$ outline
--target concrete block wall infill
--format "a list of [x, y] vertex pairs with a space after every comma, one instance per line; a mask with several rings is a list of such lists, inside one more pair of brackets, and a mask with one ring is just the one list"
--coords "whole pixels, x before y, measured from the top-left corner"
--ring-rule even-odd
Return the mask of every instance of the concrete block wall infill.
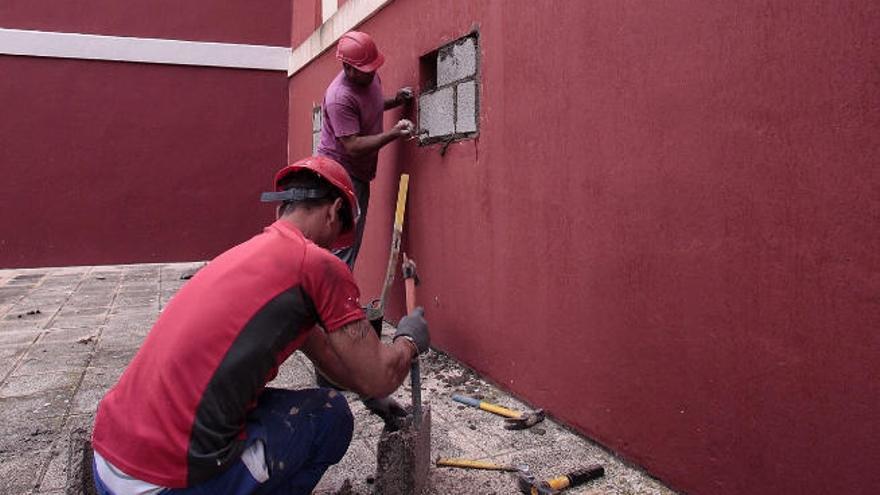
[[477, 55], [475, 38], [471, 37], [467, 37], [457, 42], [439, 50], [437, 64], [437, 85], [441, 86], [476, 75], [476, 61]]
[[461, 134], [475, 132], [477, 131], [476, 118], [477, 113], [476, 100], [476, 82], [473, 80], [461, 83], [457, 85], [457, 98], [456, 115], [455, 132]]
[[453, 87], [447, 87], [428, 93], [423, 93], [419, 99], [419, 108], [420, 128], [428, 133], [426, 138], [450, 135], [455, 132], [455, 124], [454, 120], [455, 108], [454, 92]]

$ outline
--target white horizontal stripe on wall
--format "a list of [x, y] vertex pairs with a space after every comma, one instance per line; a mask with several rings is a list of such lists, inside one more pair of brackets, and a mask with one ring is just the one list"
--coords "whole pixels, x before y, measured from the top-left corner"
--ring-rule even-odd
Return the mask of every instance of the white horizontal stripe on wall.
[[289, 71], [288, 67], [291, 50], [287, 47], [173, 40], [163, 39], [126, 37], [37, 31], [0, 28], [0, 55], [11, 55], [164, 64], [266, 70]]
[[288, 75], [293, 75], [317, 57], [335, 43], [345, 33], [353, 29], [368, 19], [375, 13], [394, 0], [348, 0], [315, 31], [290, 54], [290, 59]]

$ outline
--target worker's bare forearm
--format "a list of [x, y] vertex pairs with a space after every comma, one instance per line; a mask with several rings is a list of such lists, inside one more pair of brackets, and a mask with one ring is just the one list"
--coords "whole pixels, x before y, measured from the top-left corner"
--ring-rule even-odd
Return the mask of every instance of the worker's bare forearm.
[[382, 344], [366, 320], [361, 320], [344, 327], [328, 335], [321, 332], [323, 337], [311, 337], [303, 349], [312, 361], [333, 381], [363, 396], [372, 397], [384, 397], [396, 390], [405, 378], [415, 351], [412, 345], [405, 339], [399, 339], [391, 344]]
[[384, 110], [389, 110], [397, 107], [402, 105], [406, 101], [396, 96], [394, 97], [388, 98], [384, 100]]
[[390, 395], [399, 387], [406, 377], [410, 370], [413, 357], [413, 347], [404, 339], [398, 339], [393, 344], [382, 345], [384, 351], [386, 351], [385, 364], [383, 367], [386, 371], [386, 376], [376, 383], [377, 388], [364, 395], [371, 397], [384, 397]]
[[376, 152], [390, 142], [398, 138], [398, 132], [394, 129], [379, 134], [363, 136], [347, 136], [340, 139], [348, 154], [354, 157], [358, 157]]
[[352, 390], [352, 385], [348, 377], [347, 370], [333, 351], [329, 344], [326, 333], [320, 327], [316, 327], [306, 342], [301, 349], [314, 365], [320, 374], [337, 386], [348, 390]]

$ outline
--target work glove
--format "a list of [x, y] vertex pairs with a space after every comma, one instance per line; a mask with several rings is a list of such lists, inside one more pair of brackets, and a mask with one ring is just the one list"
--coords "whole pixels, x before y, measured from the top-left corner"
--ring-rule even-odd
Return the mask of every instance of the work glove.
[[403, 261], [401, 265], [401, 269], [404, 280], [405, 279], [413, 278], [415, 285], [419, 285], [420, 281], [416, 270], [416, 266], [415, 262], [411, 259], [407, 257], [406, 253], [403, 253]]
[[399, 322], [395, 333], [391, 341], [401, 337], [409, 339], [415, 344], [420, 354], [427, 351], [430, 344], [430, 340], [427, 322], [424, 317], [424, 308], [420, 306], [414, 309], [409, 315], [403, 317]]
[[374, 399], [376, 398], [363, 399], [363, 403], [371, 413], [376, 414], [384, 421], [386, 429], [391, 431], [395, 431], [399, 429], [403, 419], [409, 414], [396, 400], [389, 396], [384, 398]]
[[396, 95], [397, 102], [406, 102], [412, 99], [414, 95], [413, 91], [411, 87], [404, 87], [399, 89]]

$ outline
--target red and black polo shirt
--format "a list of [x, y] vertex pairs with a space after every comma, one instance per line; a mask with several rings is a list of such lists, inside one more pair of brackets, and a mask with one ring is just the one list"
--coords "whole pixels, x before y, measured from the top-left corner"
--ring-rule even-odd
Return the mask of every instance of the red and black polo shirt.
[[276, 377], [278, 366], [304, 342], [316, 322], [330, 332], [364, 317], [359, 301], [359, 291], [347, 266], [330, 252], [310, 242], [290, 223], [279, 220], [250, 240], [227, 251], [206, 265], [178, 292], [160, 316], [138, 352], [114, 388], [103, 399], [98, 407], [93, 436], [93, 446], [106, 460], [132, 477], [167, 487], [185, 487], [214, 477], [237, 459], [243, 449], [245, 420], [267, 382]]

